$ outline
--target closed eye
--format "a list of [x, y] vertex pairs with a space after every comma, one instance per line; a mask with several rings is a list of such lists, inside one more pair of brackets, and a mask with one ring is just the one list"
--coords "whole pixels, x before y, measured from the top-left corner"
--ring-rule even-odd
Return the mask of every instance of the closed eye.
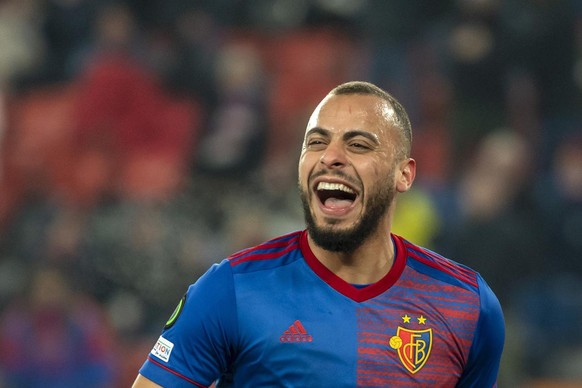
[[349, 144], [349, 147], [356, 151], [360, 152], [367, 151], [372, 149], [372, 147], [365, 143], [359, 142], [353, 142]]
[[306, 142], [306, 147], [313, 149], [320, 149], [324, 148], [327, 143], [326, 141], [320, 138], [314, 138], [316, 139], [311, 139]]
[[314, 145], [323, 144], [323, 141], [317, 139], [315, 140], [311, 140], [307, 142], [307, 145]]
[[370, 148], [364, 144], [360, 143], [353, 143], [351, 144], [350, 145], [350, 146], [358, 148]]

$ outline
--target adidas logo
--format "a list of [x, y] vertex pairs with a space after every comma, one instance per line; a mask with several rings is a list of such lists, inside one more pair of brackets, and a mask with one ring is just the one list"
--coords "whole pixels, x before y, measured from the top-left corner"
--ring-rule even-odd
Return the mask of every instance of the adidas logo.
[[300, 321], [296, 320], [280, 337], [280, 342], [284, 343], [288, 343], [293, 342], [293, 343], [300, 342], [312, 342], [313, 340], [312, 336], [308, 334]]

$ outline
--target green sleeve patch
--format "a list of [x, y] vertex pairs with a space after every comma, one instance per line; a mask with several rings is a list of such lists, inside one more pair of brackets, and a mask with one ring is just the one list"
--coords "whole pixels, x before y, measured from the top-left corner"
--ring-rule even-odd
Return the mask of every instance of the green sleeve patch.
[[180, 316], [185, 304], [186, 300], [186, 294], [184, 294], [184, 295], [180, 300], [178, 304], [168, 320], [165, 325], [164, 329], [168, 329], [173, 326], [179, 317]]

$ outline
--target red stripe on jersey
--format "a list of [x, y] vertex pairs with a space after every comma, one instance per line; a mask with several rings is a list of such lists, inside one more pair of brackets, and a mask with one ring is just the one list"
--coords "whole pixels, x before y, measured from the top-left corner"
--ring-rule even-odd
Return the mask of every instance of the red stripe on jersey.
[[416, 248], [415, 246], [411, 246], [405, 243], [409, 249], [407, 253], [415, 259], [428, 266], [446, 273], [452, 276], [462, 282], [470, 285], [478, 289], [478, 284], [476, 279], [476, 275], [462, 267], [458, 266], [446, 259], [430, 254], [430, 252], [423, 252], [431, 257], [434, 261], [428, 259], [413, 251], [411, 248]]
[[277, 248], [284, 247], [289, 244], [290, 239], [286, 237], [293, 237], [294, 234], [298, 234], [300, 232], [295, 232], [288, 234], [274, 240], [268, 241], [262, 244], [257, 246], [244, 249], [229, 256], [229, 259], [235, 259], [256, 250], [264, 250], [273, 249]]
[[255, 250], [259, 250], [272, 249], [286, 246], [294, 235], [297, 235], [301, 233], [300, 231], [296, 231], [279, 237], [275, 239], [265, 242], [257, 246], [252, 247], [244, 249], [229, 256], [229, 259], [235, 259]]
[[442, 264], [448, 267], [454, 271], [458, 271], [464, 274], [470, 278], [473, 278], [475, 275], [474, 271], [462, 266], [458, 265], [447, 259], [427, 249], [413, 244], [405, 240], [404, 239], [404, 243], [407, 248], [417, 251], [423, 254], [432, 258]]
[[[450, 268], [455, 271], [459, 271], [459, 272], [463, 273], [470, 278], [475, 278], [475, 272], [465, 267], [458, 265], [447, 259], [446, 259], [439, 255], [422, 247], [416, 246], [416, 250], [438, 261], [442, 264]], [[413, 247], [409, 242], [409, 246], [412, 248]]]
[[289, 242], [284, 242], [289, 246], [285, 249], [279, 251], [266, 253], [252, 253], [253, 250], [250, 251], [247, 256], [238, 257], [233, 259], [229, 258], [231, 266], [235, 266], [245, 262], [252, 261], [264, 260], [268, 260], [280, 257], [293, 250], [297, 248], [298, 242], [296, 241], [289, 244]]
[[207, 388], [207, 386], [201, 384], [177, 372], [171, 369], [157, 361], [150, 356], [148, 356], [148, 360], [156, 365], [173, 374], [181, 378], [198, 387], [203, 388]]

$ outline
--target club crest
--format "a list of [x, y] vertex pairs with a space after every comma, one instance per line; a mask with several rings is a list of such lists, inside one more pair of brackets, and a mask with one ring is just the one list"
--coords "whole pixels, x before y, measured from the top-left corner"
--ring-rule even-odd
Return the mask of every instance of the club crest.
[[425, 364], [429, 358], [432, 347], [433, 333], [432, 328], [417, 330], [408, 329], [398, 326], [396, 335], [391, 337], [389, 341], [390, 346], [397, 351], [399, 358], [403, 365], [409, 372], [413, 374], [419, 371]]

